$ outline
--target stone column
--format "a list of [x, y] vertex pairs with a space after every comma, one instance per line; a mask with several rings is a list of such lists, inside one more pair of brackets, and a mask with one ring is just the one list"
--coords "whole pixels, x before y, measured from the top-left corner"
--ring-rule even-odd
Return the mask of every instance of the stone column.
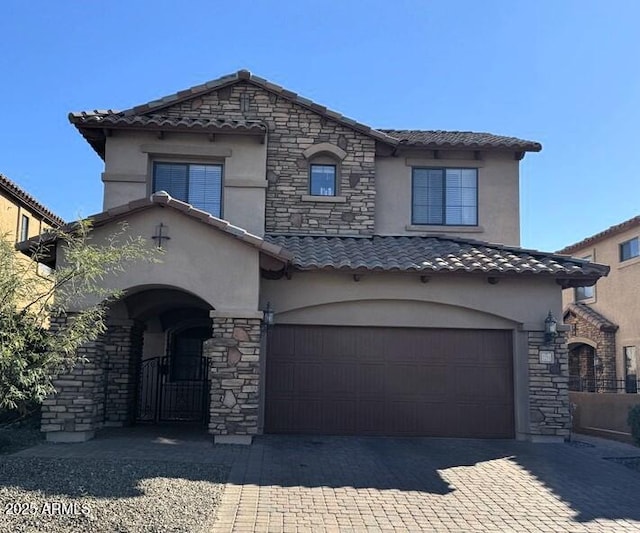
[[[544, 331], [528, 331], [529, 386], [529, 401], [530, 437], [532, 441], [561, 441], [570, 435], [570, 420], [568, 386], [568, 350], [564, 331], [559, 331], [555, 341], [547, 345], [544, 340]], [[554, 351], [556, 364], [552, 365], [540, 363], [540, 349]]]
[[204, 343], [203, 354], [210, 358], [210, 411], [209, 432], [214, 435], [214, 443], [250, 444], [254, 435], [258, 433], [261, 371], [260, 370], [260, 347], [262, 312], [211, 311], [213, 326], [213, 337]]
[[[53, 381], [56, 392], [43, 401], [42, 411], [41, 431], [45, 432], [47, 440], [53, 442], [82, 442], [93, 438], [96, 430], [101, 427], [104, 410], [103, 363], [104, 339], [101, 338], [93, 342], [85, 344], [77, 350], [78, 362], [69, 372], [58, 375]], [[72, 319], [72, 315], [51, 318], [51, 330], [63, 328], [67, 320]]]
[[129, 425], [134, 421], [135, 415], [136, 387], [136, 369], [142, 353], [143, 333], [143, 324], [133, 320], [112, 320], [108, 321], [108, 329], [105, 337], [104, 350], [104, 386], [105, 408], [104, 426], [117, 427]]

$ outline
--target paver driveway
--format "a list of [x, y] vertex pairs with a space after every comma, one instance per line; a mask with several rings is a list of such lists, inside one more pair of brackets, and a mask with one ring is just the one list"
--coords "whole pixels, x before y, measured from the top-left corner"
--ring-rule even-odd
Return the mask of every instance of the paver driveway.
[[640, 531], [640, 473], [603, 459], [603, 455], [640, 455], [640, 449], [591, 447], [566, 444], [543, 445], [506, 441], [329, 437], [259, 437], [251, 447], [212, 446], [207, 439], [150, 439], [148, 435], [124, 432], [116, 438], [104, 438], [83, 444], [42, 446], [23, 451], [20, 455], [79, 457], [124, 457], [218, 463], [232, 467], [214, 527], [214, 532], [285, 531], [577, 531]]
[[502, 441], [435, 439], [263, 437], [258, 439], [245, 459], [234, 466], [218, 514], [216, 531], [392, 531], [595, 531], [640, 531], [640, 473], [598, 457], [597, 451], [568, 444], [545, 445]]

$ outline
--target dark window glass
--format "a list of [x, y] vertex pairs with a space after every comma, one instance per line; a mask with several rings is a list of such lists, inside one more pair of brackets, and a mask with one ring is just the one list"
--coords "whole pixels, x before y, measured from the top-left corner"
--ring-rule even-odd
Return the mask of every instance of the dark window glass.
[[477, 225], [477, 169], [450, 169], [414, 168], [412, 184], [412, 224], [447, 225]]
[[310, 169], [310, 194], [320, 196], [336, 196], [336, 165], [311, 164]]
[[[595, 286], [588, 287], [575, 287], [575, 300], [578, 301], [584, 300], [591, 299], [595, 297]], [[581, 258], [588, 261], [592, 261], [593, 259], [591, 255], [586, 256]]]
[[199, 209], [206, 211], [217, 217], [221, 217], [222, 181], [222, 165], [209, 165], [166, 163], [155, 163], [154, 168], [154, 175], [153, 192], [165, 191], [173, 197], [188, 203]]
[[628, 241], [627, 241], [620, 244], [620, 261], [623, 261], [639, 256], [640, 252], [639, 240], [637, 237]]
[[20, 236], [20, 240], [23, 241], [27, 240], [29, 235], [29, 220], [28, 216], [22, 214], [21, 221]]
[[636, 346], [624, 346], [625, 369], [626, 391], [628, 393], [638, 393], [637, 369]]

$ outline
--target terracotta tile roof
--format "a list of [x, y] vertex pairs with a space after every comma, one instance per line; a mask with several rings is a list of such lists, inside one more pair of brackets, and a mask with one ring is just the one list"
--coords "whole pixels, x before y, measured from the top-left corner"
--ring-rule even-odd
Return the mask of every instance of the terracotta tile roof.
[[590, 284], [600, 277], [608, 274], [610, 267], [577, 259], [532, 250], [442, 236], [384, 236], [362, 237], [267, 235], [265, 239], [292, 252], [294, 256], [292, 263], [295, 268], [302, 270], [327, 269], [383, 271], [412, 271], [426, 274], [448, 272], [481, 273], [494, 276], [517, 274], [544, 274], [566, 279], [585, 280]]
[[571, 312], [589, 322], [604, 331], [616, 331], [619, 327], [588, 305], [581, 303], [572, 303], [567, 306], [564, 315], [566, 318], [567, 313]]
[[462, 131], [418, 130], [397, 130], [383, 129], [382, 132], [398, 140], [403, 144], [410, 146], [442, 148], [497, 148], [539, 152], [542, 148], [540, 143], [517, 138], [497, 135], [489, 133]]
[[[455, 148], [459, 147], [483, 149], [508, 149], [520, 151], [541, 151], [541, 145], [535, 142], [483, 133], [409, 130], [388, 130], [376, 129], [352, 119], [251, 73], [247, 70], [240, 70], [236, 72], [123, 111], [101, 110], [90, 112], [71, 113], [68, 118], [79, 129], [100, 155], [104, 158], [104, 150], [95, 138], [87, 138], [83, 127], [99, 125], [93, 117], [98, 116], [98, 120], [104, 120], [113, 115], [113, 127], [129, 124], [121, 119], [133, 119], [140, 128], [143, 124], [143, 119], [135, 117], [154, 115], [162, 115], [161, 110], [186, 100], [192, 99], [212, 91], [245, 81], [308, 109], [322, 116], [360, 132], [390, 146], [396, 146], [400, 144], [425, 147]], [[99, 140], [104, 144], [104, 137]]]
[[90, 112], [71, 113], [68, 118], [73, 124], [84, 125], [93, 125], [100, 127], [120, 126], [125, 127], [144, 127], [155, 126], [159, 128], [176, 129], [226, 130], [255, 131], [262, 133], [266, 132], [266, 124], [256, 121], [242, 121], [218, 119], [207, 119], [187, 117], [171, 117], [159, 115], [126, 115], [116, 112], [106, 113], [97, 110]]
[[[155, 206], [167, 207], [173, 209], [225, 233], [256, 248], [261, 252], [280, 260], [286, 263], [292, 259], [292, 254], [278, 245], [265, 240], [206, 212], [198, 209], [189, 204], [173, 198], [165, 192], [161, 191], [152, 195], [148, 198], [139, 199], [128, 203], [88, 217], [94, 228], [100, 227], [112, 222], [123, 219], [132, 214], [146, 210]], [[45, 234], [17, 244], [15, 248], [27, 254], [37, 244], [53, 242], [57, 239], [54, 234]], [[73, 223], [63, 226], [62, 231], [72, 232], [77, 223]]]
[[16, 200], [22, 203], [35, 213], [42, 217], [45, 222], [52, 226], [60, 226], [65, 224], [65, 221], [50, 210], [21, 188], [7, 177], [0, 173], [0, 190], [6, 192]]
[[558, 251], [559, 254], [571, 254], [581, 249], [596, 243], [609, 237], [614, 236], [629, 229], [640, 226], [640, 216], [636, 216], [619, 224], [611, 226], [605, 230], [576, 243], [568, 246]]

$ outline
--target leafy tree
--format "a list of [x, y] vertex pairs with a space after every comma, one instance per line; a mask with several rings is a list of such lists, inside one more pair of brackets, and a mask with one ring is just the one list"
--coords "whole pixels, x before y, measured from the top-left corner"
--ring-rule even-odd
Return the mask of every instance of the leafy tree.
[[[106, 276], [124, 271], [128, 264], [141, 260], [156, 261], [155, 251], [146, 246], [142, 238], [128, 235], [126, 224], [100, 244], [92, 243], [90, 222], [81, 221], [74, 224], [70, 230], [52, 230], [47, 236], [35, 241], [30, 250], [30, 257], [16, 253], [13, 243], [5, 236], [0, 239], [0, 410], [13, 411], [22, 416], [26, 415], [32, 406], [37, 405], [54, 390], [52, 379], [55, 375], [69, 370], [78, 362], [76, 351], [78, 347], [99, 337], [106, 329], [106, 309], [108, 304], [121, 296], [120, 292], [104, 286]], [[59, 262], [55, 270], [44, 273], [41, 261], [55, 251], [53, 241], [64, 248], [64, 262]], [[58, 327], [49, 329], [50, 317], [66, 316], [67, 320]], [[82, 305], [86, 300], [101, 302], [93, 305]], [[69, 312], [79, 308], [83, 310]]]

